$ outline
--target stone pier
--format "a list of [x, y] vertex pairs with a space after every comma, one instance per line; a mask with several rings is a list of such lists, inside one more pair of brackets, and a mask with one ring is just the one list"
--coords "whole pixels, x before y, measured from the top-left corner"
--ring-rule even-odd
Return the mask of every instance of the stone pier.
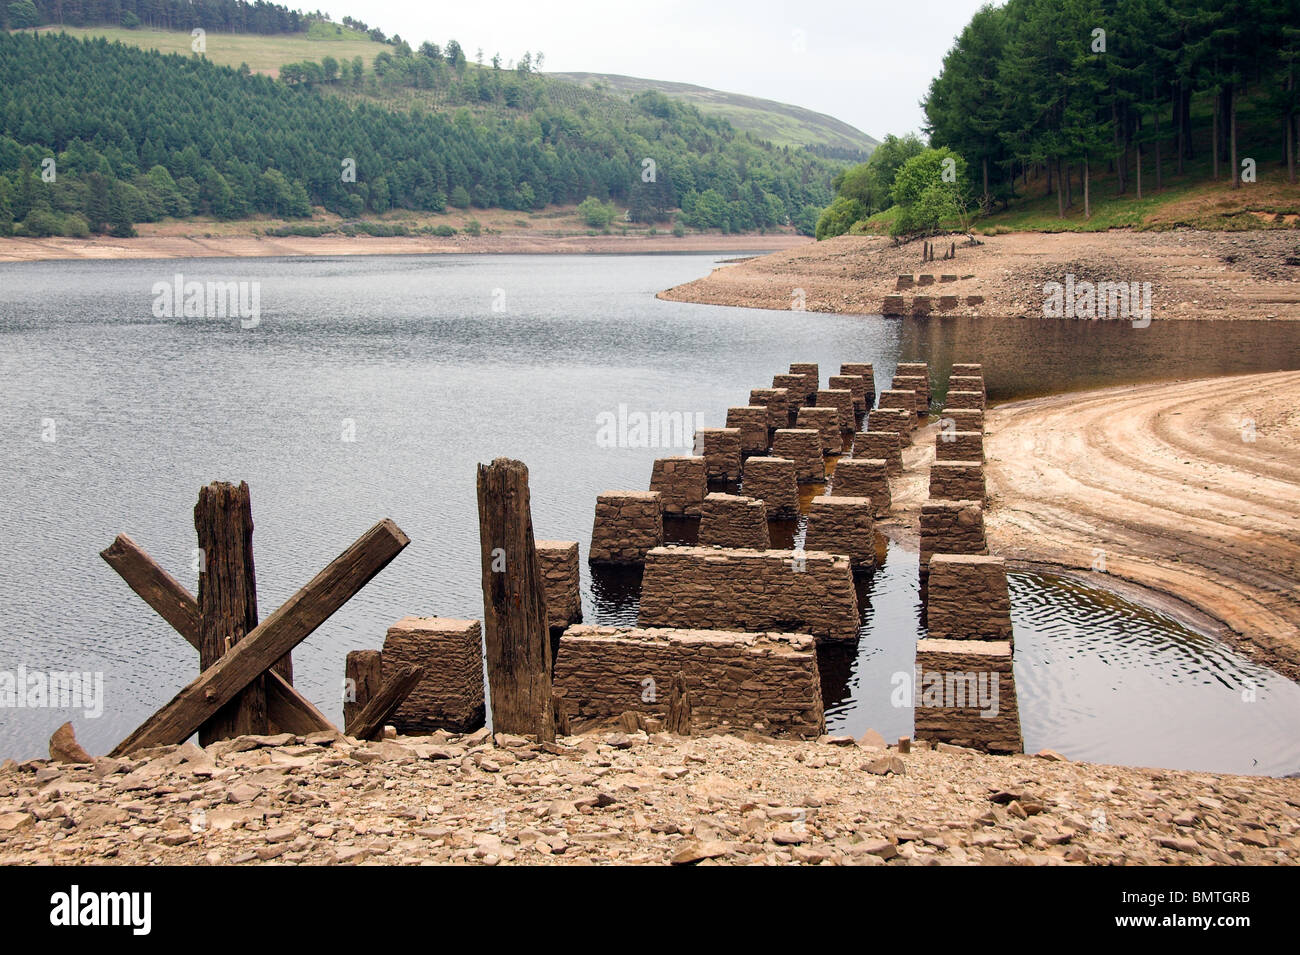
[[998, 640], [1014, 642], [1007, 575], [1004, 561], [998, 557], [939, 553], [930, 558], [926, 611], [928, 635], [932, 638], [960, 640]]
[[810, 405], [811, 395], [804, 392], [807, 383], [804, 375], [788, 374], [779, 374], [773, 376], [773, 388], [785, 390], [787, 394], [788, 423], [799, 409]]
[[709, 493], [704, 500], [698, 538], [700, 546], [718, 546], [730, 548], [750, 548], [765, 550], [770, 546], [766, 509], [763, 501], [748, 497], [718, 493]]
[[929, 495], [931, 499], [984, 501], [986, 496], [984, 470], [981, 461], [964, 461], [946, 460], [934, 462], [931, 466], [929, 476]]
[[875, 405], [875, 385], [873, 364], [869, 363], [841, 363], [840, 370], [840, 375], [857, 376], [862, 377], [865, 382], [865, 391], [864, 396], [865, 410], [870, 411]]
[[913, 418], [915, 418], [917, 406], [917, 395], [914, 390], [890, 389], [881, 392], [878, 402], [880, 410], [895, 409], [904, 410]]
[[891, 390], [910, 391], [915, 394], [915, 411], [917, 415], [923, 417], [928, 415], [930, 406], [930, 396], [928, 379], [921, 376], [896, 376], [892, 379]]
[[740, 480], [742, 469], [741, 429], [733, 428], [712, 428], [696, 430], [696, 449], [705, 460], [707, 479], [734, 483]]
[[988, 551], [984, 525], [982, 507], [979, 502], [968, 500], [931, 500], [922, 503], [920, 519], [920, 563], [922, 576], [927, 575], [930, 559], [936, 554], [986, 555]]
[[903, 473], [901, 434], [895, 431], [866, 431], [855, 434], [851, 457], [856, 458], [881, 459], [886, 461], [888, 473], [893, 476]]
[[805, 407], [799, 410], [796, 423], [799, 428], [816, 430], [820, 434], [821, 448], [824, 454], [840, 454], [843, 446], [839, 421], [840, 413], [836, 408]]
[[654, 460], [649, 490], [660, 493], [663, 513], [676, 516], [699, 516], [704, 497], [707, 492], [707, 467], [705, 457], [676, 456]]
[[739, 430], [742, 455], [759, 454], [765, 453], [768, 448], [768, 407], [761, 405], [730, 407], [727, 412], [726, 425], [728, 429]]
[[946, 394], [945, 405], [945, 411], [956, 409], [975, 409], [983, 411], [985, 407], [985, 397], [982, 391], [950, 391]]
[[838, 420], [840, 432], [853, 432], [856, 428], [856, 419], [852, 392], [847, 389], [820, 389], [816, 395], [816, 407], [821, 408], [829, 407], [837, 409], [839, 416]]
[[916, 738], [962, 746], [987, 752], [1006, 754], [1023, 752], [1023, 742], [1020, 729], [1011, 646], [1008, 642], [934, 639], [923, 639], [917, 645], [914, 691], [914, 734]]
[[978, 376], [983, 377], [983, 368], [982, 364], [975, 364], [964, 363], [960, 364], [953, 364], [950, 369], [950, 375], [963, 376]]
[[[796, 518], [799, 512], [799, 502], [795, 462], [789, 459], [777, 457], [751, 457], [745, 463], [742, 490], [746, 497], [762, 500], [766, 506], [768, 519]], [[819, 453], [816, 461], [821, 464], [821, 458]]]
[[984, 429], [984, 412], [979, 409], [945, 409], [941, 416], [941, 428], [943, 419], [950, 419], [955, 423], [957, 431], [970, 431], [982, 433]]
[[854, 641], [858, 633], [858, 611], [850, 565], [847, 556], [808, 551], [660, 547], [648, 553], [638, 619], [639, 626], [808, 633], [823, 641]]
[[592, 538], [588, 561], [594, 564], [641, 564], [649, 550], [663, 545], [664, 537], [661, 495], [655, 491], [607, 491], [597, 497]]
[[930, 374], [928, 362], [903, 362], [897, 364], [895, 368], [895, 382], [899, 376], [910, 377], [920, 377], [925, 385], [919, 390], [924, 392], [924, 406], [928, 411], [932, 398], [932, 389], [930, 383]]
[[781, 737], [814, 738], [826, 733], [815, 641], [807, 634], [749, 633], [719, 630], [574, 626], [561, 637], [554, 668], [553, 686], [564, 698], [571, 720], [611, 720], [630, 710], [661, 719], [666, 718], [672, 682], [677, 673], [682, 673], [690, 695], [693, 732], [730, 728]]
[[952, 431], [941, 429], [935, 436], [936, 461], [965, 461], [984, 462], [983, 433], [976, 431]]
[[864, 570], [873, 567], [875, 563], [874, 524], [873, 506], [870, 499], [862, 497], [820, 496], [812, 499], [808, 517], [805, 550], [848, 555], [853, 570]]
[[830, 376], [828, 383], [830, 389], [835, 390], [843, 389], [849, 390], [852, 396], [854, 414], [860, 416], [868, 410], [867, 381], [863, 376], [842, 374]]
[[951, 391], [972, 391], [986, 394], [984, 379], [978, 376], [951, 376], [948, 383], [948, 389]]
[[787, 389], [781, 388], [757, 388], [750, 391], [749, 405], [762, 405], [767, 409], [769, 431], [787, 427], [789, 422], [789, 393]]
[[867, 431], [892, 431], [900, 434], [902, 443], [905, 447], [909, 443], [909, 439], [916, 422], [915, 415], [906, 409], [900, 408], [878, 408], [868, 413], [867, 420]]
[[386, 680], [408, 663], [424, 667], [423, 677], [388, 721], [403, 735], [430, 734], [440, 729], [453, 733], [469, 733], [481, 728], [485, 722], [485, 696], [482, 656], [483, 648], [480, 622], [475, 620], [406, 616], [387, 630], [381, 657], [381, 681]]
[[579, 546], [577, 541], [560, 541], [536, 540], [535, 545], [540, 567], [549, 625], [553, 629], [562, 629], [582, 620], [580, 581]]
[[825, 465], [822, 453], [820, 432], [815, 429], [778, 429], [773, 436], [772, 455], [794, 461], [797, 482], [802, 484], [811, 483], [825, 483]]
[[810, 404], [820, 386], [820, 371], [817, 363], [790, 363], [789, 368], [789, 373], [803, 376], [806, 388], [805, 395]]
[[892, 504], [888, 474], [887, 462], [881, 459], [843, 458], [837, 463], [832, 478], [832, 493], [838, 497], [865, 497], [870, 499], [876, 516], [887, 514]]

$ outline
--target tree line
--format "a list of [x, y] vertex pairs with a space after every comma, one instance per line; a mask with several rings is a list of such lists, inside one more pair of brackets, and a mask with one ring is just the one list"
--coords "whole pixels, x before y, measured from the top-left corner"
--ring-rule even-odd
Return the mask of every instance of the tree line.
[[[1239, 188], [1264, 158], [1284, 162], [1294, 184], [1298, 118], [1297, 59], [1300, 55], [1300, 0], [1010, 0], [1003, 7], [983, 6], [959, 35], [923, 102], [931, 145], [950, 148], [968, 161], [984, 209], [1013, 197], [1016, 177], [1041, 168], [1056, 193], [1061, 216], [1072, 201], [1076, 175], [1086, 206], [1093, 165], [1100, 161], [1117, 176], [1119, 192], [1142, 197], [1144, 172], [1159, 190], [1168, 164], [1181, 176], [1188, 162], [1209, 156], [1212, 177]], [[1243, 104], [1252, 108], [1249, 129], [1241, 121]]]
[[829, 202], [836, 165], [798, 149], [772, 147], [661, 94], [644, 94], [623, 109], [557, 107], [535, 73], [518, 79], [542, 84], [535, 106], [483, 114], [463, 107], [449, 112], [399, 111], [213, 64], [198, 56], [162, 55], [98, 38], [79, 40], [64, 34], [0, 33], [0, 231], [39, 234], [113, 231], [129, 235], [134, 223], [200, 214], [230, 219], [260, 214], [304, 218], [318, 205], [349, 219], [397, 208], [430, 211], [472, 206], [527, 210], [595, 198], [624, 204], [639, 221], [661, 221], [678, 209], [685, 224], [738, 231], [794, 223], [811, 232], [818, 210]]
[[25, 29], [43, 25], [144, 27], [160, 30], [190, 30], [197, 27], [216, 32], [272, 34], [303, 31], [311, 18], [324, 18], [323, 14], [305, 15], [281, 5], [258, 0], [250, 3], [245, 0], [18, 0], [0, 5], [0, 26], [9, 29]]

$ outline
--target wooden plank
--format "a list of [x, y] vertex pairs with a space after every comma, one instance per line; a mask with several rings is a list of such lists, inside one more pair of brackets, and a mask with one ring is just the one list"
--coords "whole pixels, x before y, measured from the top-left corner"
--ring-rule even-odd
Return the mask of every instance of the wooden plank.
[[345, 697], [343, 706], [344, 722], [344, 732], [349, 734], [349, 729], [372, 698], [378, 693], [382, 686], [382, 650], [354, 650], [347, 654], [345, 665], [345, 676], [354, 692], [354, 699], [350, 701]]
[[[121, 534], [100, 555], [144, 601], [197, 650], [199, 646], [199, 610], [197, 601], [183, 585], [161, 567], [127, 535]], [[336, 728], [313, 704], [287, 683], [281, 675], [273, 670], [267, 674], [266, 689], [268, 714], [272, 731], [305, 734]]]
[[[253, 524], [248, 483], [214, 482], [200, 489], [193, 515], [201, 558], [197, 599], [200, 610], [199, 650], [201, 671], [208, 669], [257, 626], [258, 618], [252, 542]], [[269, 732], [265, 680], [260, 674], [199, 728], [199, 743], [204, 746], [221, 739]]]
[[491, 700], [493, 729], [497, 732], [534, 736], [541, 740], [554, 740], [554, 719], [551, 709], [551, 651], [545, 601], [531, 518], [528, 470], [524, 463], [499, 457], [489, 465], [479, 465], [477, 475], [484, 610], [483, 630]]
[[424, 667], [414, 664], [404, 664], [397, 668], [396, 672], [372, 697], [346, 731], [347, 735], [360, 739], [373, 739], [382, 732], [383, 727], [423, 677]]
[[197, 650], [199, 645], [199, 608], [196, 600], [183, 585], [161, 567], [127, 535], [119, 534], [108, 548], [100, 552], [100, 556], [114, 569], [137, 595]]
[[377, 574], [409, 543], [409, 539], [389, 518], [379, 522], [249, 634], [114, 749], [113, 756], [121, 756], [149, 746], [180, 744], [197, 731], [198, 727], [253, 680], [299, 644]]

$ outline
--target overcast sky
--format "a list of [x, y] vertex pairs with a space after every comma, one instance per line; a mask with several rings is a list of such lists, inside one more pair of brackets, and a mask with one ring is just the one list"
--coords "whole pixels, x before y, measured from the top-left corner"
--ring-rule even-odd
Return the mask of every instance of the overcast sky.
[[337, 19], [349, 14], [410, 42], [459, 40], [470, 59], [481, 46], [488, 61], [496, 51], [507, 61], [516, 59], [526, 50], [545, 53], [544, 70], [612, 73], [683, 82], [772, 99], [830, 114], [873, 136], [919, 130], [923, 119], [918, 103], [958, 32], [982, 4], [981, 0], [806, 0], [794, 2], [767, 0], [485, 0], [475, 3], [434, 4], [423, 0], [338, 0], [320, 6]]

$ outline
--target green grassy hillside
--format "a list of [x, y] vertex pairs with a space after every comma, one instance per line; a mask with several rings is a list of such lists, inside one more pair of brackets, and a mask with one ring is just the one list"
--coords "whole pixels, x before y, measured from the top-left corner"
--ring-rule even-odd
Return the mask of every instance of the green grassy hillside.
[[779, 145], [823, 147], [857, 153], [864, 157], [878, 144], [877, 140], [846, 123], [831, 116], [800, 107], [745, 95], [715, 90], [690, 84], [646, 79], [612, 74], [570, 72], [546, 74], [552, 77], [573, 82], [586, 87], [607, 91], [628, 99], [637, 93], [652, 90], [689, 102], [704, 113], [724, 117], [736, 128], [750, 133]]

